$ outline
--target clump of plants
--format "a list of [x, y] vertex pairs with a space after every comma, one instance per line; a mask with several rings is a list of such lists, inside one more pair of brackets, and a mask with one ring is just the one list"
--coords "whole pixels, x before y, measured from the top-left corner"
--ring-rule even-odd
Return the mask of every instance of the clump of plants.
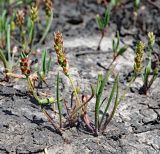
[[155, 42], [155, 34], [154, 36], [153, 32], [149, 32], [148, 35], [148, 43], [146, 49], [146, 62], [147, 63], [143, 64], [144, 58], [143, 58], [145, 46], [144, 43], [140, 42], [137, 47], [136, 51], [135, 64], [135, 68], [136, 72], [142, 76], [143, 85], [142, 86], [139, 90], [139, 93], [147, 95], [148, 92], [154, 82], [157, 78], [159, 70], [159, 60], [157, 56], [152, 54], [154, 49], [153, 49]]
[[[21, 55], [21, 53], [23, 53], [28, 56], [29, 55], [36, 54], [36, 50], [39, 45], [43, 43], [50, 29], [53, 18], [53, 4], [52, 0], [44, 0], [40, 5], [44, 5], [46, 16], [44, 20], [46, 25], [41, 26], [41, 22], [39, 19], [39, 12], [40, 4], [36, 3], [33, 3], [33, 2], [29, 0], [25, 1], [16, 1], [12, 0], [14, 1], [7, 1], [7, 3], [3, 3], [3, 1], [0, 3], [3, 11], [1, 16], [0, 17], [0, 58], [3, 63], [4, 67], [3, 72], [5, 81], [8, 81], [10, 77], [22, 78], [25, 76], [18, 75], [17, 72], [17, 57]], [[40, 33], [36, 33], [42, 30], [41, 37], [38, 37]], [[12, 15], [11, 16], [10, 11], [13, 11]], [[4, 8], [9, 8], [11, 9], [6, 9]], [[18, 7], [22, 7], [21, 9]], [[24, 6], [27, 5], [27, 7]]]
[[[70, 69], [68, 60], [65, 53], [63, 35], [59, 32], [54, 33], [54, 43], [53, 47], [57, 57], [57, 61], [63, 72], [67, 80], [69, 80], [72, 90], [71, 97], [71, 101], [66, 100], [61, 93], [60, 86], [61, 86], [60, 75], [58, 71], [56, 78], [56, 92], [55, 98], [51, 95], [44, 92], [40, 92], [37, 85], [40, 82], [46, 84], [48, 88], [47, 77], [51, 67], [51, 57], [47, 54], [47, 50], [42, 50], [42, 57], [41, 59], [42, 65], [35, 68], [31, 67], [32, 63], [30, 58], [32, 54], [36, 41], [35, 42], [36, 34], [36, 28], [39, 24], [38, 5], [35, 4], [30, 6], [29, 15], [27, 19], [26, 19], [24, 10], [18, 10], [13, 19], [8, 18], [5, 13], [1, 16], [0, 21], [2, 29], [0, 34], [5, 34], [5, 41], [1, 44], [0, 55], [0, 59], [3, 63], [5, 69], [4, 74], [8, 82], [10, 77], [23, 78], [26, 82], [28, 87], [28, 91], [30, 94], [41, 107], [42, 111], [58, 133], [62, 135], [65, 130], [72, 127], [82, 128], [86, 132], [96, 136], [104, 134], [108, 125], [113, 118], [119, 104], [123, 100], [131, 85], [142, 71], [144, 67], [143, 65], [144, 51], [145, 47], [143, 42], [138, 42], [136, 48], [136, 55], [134, 61], [134, 73], [130, 81], [126, 87], [123, 94], [121, 96], [119, 90], [120, 89], [119, 82], [119, 74], [113, 74], [115, 60], [127, 50], [127, 46], [120, 47], [120, 38], [118, 32], [116, 38], [112, 42], [113, 59], [104, 75], [98, 74], [96, 86], [90, 85], [91, 92], [90, 96], [81, 93], [81, 89], [75, 86]], [[147, 95], [147, 92], [157, 77], [159, 63], [153, 63], [156, 65], [153, 65], [152, 55], [155, 38], [153, 33], [148, 33], [147, 64], [145, 67], [143, 75], [143, 85], [140, 91]], [[49, 0], [44, 0], [46, 16], [47, 17], [46, 28], [43, 33], [42, 37], [38, 43], [42, 43], [44, 40], [47, 34], [52, 21], [53, 15], [52, 2]], [[108, 8], [105, 13], [105, 18], [97, 16], [97, 22], [102, 33], [101, 39], [99, 43], [99, 48], [104, 35], [105, 29], [109, 22], [110, 12], [110, 8]], [[18, 41], [21, 48], [18, 49], [15, 47], [11, 50], [11, 36], [15, 29], [15, 25], [20, 37]], [[105, 95], [105, 89], [111, 77], [115, 80], [114, 81], [108, 96]], [[95, 96], [94, 109], [94, 114], [91, 118], [88, 110], [89, 104]], [[54, 120], [50, 115], [45, 108], [47, 106], [51, 107], [53, 111], [58, 118], [58, 120]], [[21, 73], [17, 74], [14, 68], [18, 66]], [[17, 59], [16, 55], [19, 49], [20, 51]], [[27, 29], [25, 25], [27, 22]]]
[[[103, 97], [105, 90], [105, 88], [112, 73], [112, 69], [115, 67], [113, 63], [119, 55], [121, 55], [126, 51], [126, 47], [119, 48], [119, 36], [117, 33], [117, 39], [114, 39], [112, 47], [113, 49], [113, 61], [107, 71], [105, 75], [99, 74], [98, 77], [96, 87], [91, 84], [91, 94], [89, 98], [87, 95], [82, 95], [80, 89], [77, 88], [74, 83], [71, 75], [69, 69], [69, 63], [67, 58], [65, 54], [65, 50], [63, 44], [63, 38], [61, 33], [57, 32], [54, 36], [54, 48], [57, 55], [58, 64], [60, 65], [63, 70], [64, 74], [69, 81], [73, 90], [71, 102], [67, 102], [61, 95], [60, 88], [60, 77], [58, 72], [56, 83], [56, 98], [53, 97], [44, 93], [39, 92], [36, 86], [36, 82], [40, 81], [43, 83], [47, 84], [46, 78], [50, 69], [51, 62], [51, 58], [47, 56], [47, 51], [43, 49], [42, 56], [42, 66], [35, 69], [31, 69], [30, 52], [25, 52], [25, 50], [22, 50], [19, 58], [20, 64], [20, 69], [22, 73], [23, 77], [21, 78], [25, 79], [28, 86], [28, 90], [33, 97], [34, 97], [37, 104], [41, 106], [42, 111], [46, 116], [53, 126], [58, 133], [62, 135], [64, 130], [74, 126], [83, 128], [87, 132], [96, 136], [102, 134], [106, 131], [107, 126], [112, 119], [119, 104], [123, 99], [128, 91], [131, 84], [134, 80], [128, 84], [124, 93], [121, 97], [119, 91], [119, 77], [118, 73], [115, 77], [114, 82], [110, 92], [109, 97]], [[93, 97], [96, 99], [95, 106], [94, 118], [89, 117], [88, 108], [89, 104]], [[59, 121], [54, 121], [44, 107], [49, 105], [54, 106], [53, 111], [58, 117]], [[2, 51], [1, 58], [2, 62], [8, 62], [5, 56]], [[36, 21], [37, 17], [36, 13], [33, 13], [31, 20]], [[17, 20], [17, 24], [21, 25], [24, 18], [19, 18], [21, 22]], [[36, 8], [32, 8], [32, 12], [36, 12]]]
[[[70, 82], [73, 91], [72, 96], [71, 102], [69, 102], [63, 98], [60, 89], [61, 82], [60, 81], [60, 77], [59, 73], [57, 74], [56, 85], [56, 98], [51, 97], [43, 99], [38, 97], [34, 84], [34, 79], [31, 75], [27, 64], [21, 64], [21, 69], [23, 73], [26, 77], [29, 88], [32, 94], [35, 98], [40, 106], [42, 107], [42, 111], [47, 117], [49, 121], [50, 121], [57, 132], [62, 135], [65, 130], [69, 128], [74, 126], [78, 128], [83, 128], [87, 132], [96, 136], [102, 134], [106, 131], [107, 126], [112, 119], [119, 104], [124, 98], [135, 78], [128, 84], [122, 96], [120, 96], [119, 91], [119, 77], [118, 73], [115, 77], [114, 82], [110, 92], [109, 97], [103, 97], [105, 92], [105, 88], [112, 74], [112, 69], [115, 67], [112, 64], [110, 68], [105, 75], [99, 74], [98, 77], [96, 87], [91, 84], [91, 93], [90, 97], [84, 94], [82, 96], [80, 89], [75, 86], [70, 73], [69, 64], [68, 60], [65, 54], [65, 50], [63, 46], [63, 38], [61, 33], [57, 32], [54, 36], [54, 48], [56, 52], [57, 56], [58, 63], [61, 67], [65, 76]], [[58, 121], [54, 121], [44, 107], [49, 104], [51, 105], [55, 105], [54, 109], [54, 113], [58, 115]], [[94, 118], [90, 117], [88, 113], [88, 108], [89, 104], [93, 97], [96, 99], [95, 106]], [[26, 62], [25, 58], [21, 60]], [[45, 70], [44, 68], [44, 72], [46, 72]], [[44, 54], [45, 56], [45, 51]], [[25, 67], [25, 72], [24, 70]]]

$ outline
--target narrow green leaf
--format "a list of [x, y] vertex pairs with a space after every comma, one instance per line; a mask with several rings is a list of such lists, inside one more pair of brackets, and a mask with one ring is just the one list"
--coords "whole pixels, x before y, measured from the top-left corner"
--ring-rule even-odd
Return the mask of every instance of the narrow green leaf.
[[122, 56], [125, 52], [127, 49], [127, 47], [125, 46], [121, 48], [120, 48], [117, 54], [117, 56], [121, 55]]
[[105, 16], [103, 21], [104, 27], [108, 26], [110, 19], [110, 7], [108, 7], [105, 12]]
[[7, 46], [8, 56], [8, 60], [10, 64], [11, 62], [11, 51], [10, 38], [10, 25], [7, 25]]
[[120, 40], [119, 32], [117, 30], [117, 36], [116, 34], [117, 39], [116, 46], [116, 51], [118, 51]]
[[43, 50], [42, 55], [42, 69], [43, 75], [46, 75], [47, 68], [46, 67], [46, 61], [47, 51], [45, 50]]
[[45, 28], [45, 32], [44, 30], [43, 35], [38, 44], [41, 44], [43, 42], [47, 35], [49, 31], [52, 24], [53, 18], [53, 11], [52, 11], [50, 16], [49, 17], [48, 21], [47, 19], [47, 24]]
[[116, 50], [115, 41], [116, 40], [112, 39], [112, 50], [115, 54]]
[[151, 60], [149, 60], [148, 64], [145, 69], [143, 77], [143, 81], [145, 86], [148, 87], [148, 83], [149, 85], [148, 80], [149, 76], [151, 72]]
[[2, 61], [5, 68], [8, 69], [8, 61], [7, 61], [5, 56], [2, 50], [0, 48], [0, 60]]
[[62, 104], [60, 100], [60, 95], [59, 90], [60, 92], [59, 87], [59, 72], [57, 76], [57, 81], [56, 94], [57, 100], [57, 104], [59, 115], [60, 129], [62, 126]]
[[155, 80], [157, 79], [159, 70], [158, 65], [153, 71], [153, 75], [148, 84], [148, 88], [150, 88]]
[[99, 30], [103, 30], [104, 26], [103, 25], [103, 21], [101, 17], [99, 16], [101, 15], [96, 15], [96, 20]]
[[118, 74], [117, 77], [115, 79], [114, 84], [111, 91], [108, 101], [108, 102], [103, 113], [103, 115], [101, 119], [100, 126], [99, 126], [100, 128], [102, 124], [106, 114], [111, 104], [115, 91], [117, 87], [118, 81]]
[[102, 74], [98, 74], [98, 77], [96, 89], [96, 95], [98, 95], [101, 84], [102, 80]]
[[110, 75], [110, 71], [108, 71], [105, 75], [104, 79], [103, 77], [102, 83], [99, 90], [100, 98], [104, 90], [105, 86], [105, 85], [108, 81]]
[[47, 73], [46, 71], [47, 75], [49, 71], [51, 66], [51, 56], [50, 56], [48, 61], [47, 64]]
[[113, 117], [118, 106], [120, 102], [119, 101], [119, 78], [117, 75], [117, 79], [116, 83], [117, 81], [116, 86], [116, 96], [113, 109], [111, 113], [107, 119], [105, 121], [102, 128], [102, 132], [105, 130], [108, 124], [111, 120]]
[[96, 90], [96, 97], [95, 112], [95, 123], [96, 133], [98, 133], [99, 125], [99, 108], [102, 94], [104, 90], [105, 85], [109, 78], [110, 72], [109, 70], [105, 75], [105, 76], [101, 82], [100, 81], [100, 77], [101, 79], [100, 75], [98, 78], [97, 85], [98, 89], [97, 87], [98, 90]]

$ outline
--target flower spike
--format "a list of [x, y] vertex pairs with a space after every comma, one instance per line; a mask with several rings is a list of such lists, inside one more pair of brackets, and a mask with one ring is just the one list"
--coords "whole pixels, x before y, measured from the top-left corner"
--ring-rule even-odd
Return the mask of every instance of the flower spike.
[[69, 68], [69, 64], [67, 59], [65, 53], [63, 45], [63, 37], [61, 33], [59, 32], [58, 32], [54, 34], [54, 42], [55, 40], [54, 46], [57, 56], [59, 65], [63, 68], [63, 71], [66, 76], [70, 75], [68, 73]]

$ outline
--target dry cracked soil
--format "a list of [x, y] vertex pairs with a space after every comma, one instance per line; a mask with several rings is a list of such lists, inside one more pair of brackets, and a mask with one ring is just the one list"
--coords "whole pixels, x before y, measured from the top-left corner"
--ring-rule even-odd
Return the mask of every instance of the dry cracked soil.
[[[46, 150], [50, 154], [82, 154], [80, 153], [90, 154], [160, 154], [160, 148], [160, 79], [159, 76], [151, 88], [150, 93], [146, 96], [138, 94], [137, 90], [142, 84], [141, 78], [137, 78], [131, 89], [127, 94], [125, 98], [120, 104], [114, 117], [111, 122], [107, 127], [105, 134], [97, 137], [87, 134], [83, 131], [79, 131], [74, 127], [69, 130], [65, 131], [64, 135], [67, 140], [67, 143], [60, 135], [56, 133], [52, 126], [43, 114], [33, 98], [28, 95], [26, 85], [24, 81], [16, 81], [13, 86], [9, 84], [0, 85], [0, 154], [44, 154]], [[117, 59], [115, 71], [120, 73], [120, 93], [122, 94], [126, 85], [126, 79], [128, 75], [133, 69], [133, 64], [135, 52], [135, 42], [140, 39], [146, 41], [147, 32], [152, 31], [156, 34], [156, 40], [155, 51], [159, 53], [160, 37], [160, 0], [142, 0], [136, 21], [133, 17], [133, 2], [129, 0], [123, 5], [112, 13], [111, 20], [106, 36], [102, 42], [100, 51], [96, 50], [97, 44], [100, 38], [100, 34], [95, 21], [95, 15], [98, 13], [102, 14], [105, 9], [103, 5], [97, 5], [96, 0], [54, 0], [54, 17], [52, 26], [45, 43], [39, 48], [48, 48], [52, 57], [52, 71], [49, 72], [48, 82], [50, 85], [51, 91], [55, 97], [55, 77], [59, 68], [57, 64], [56, 54], [53, 51], [53, 33], [58, 30], [62, 32], [64, 37], [64, 43], [66, 54], [69, 60], [71, 73], [75, 82], [80, 85], [83, 91], [90, 95], [90, 83], [95, 84], [98, 72], [105, 73], [105, 69], [110, 63], [112, 59], [112, 39], [118, 29], [120, 33], [121, 41], [121, 45], [126, 44], [129, 46], [127, 51], [124, 56]], [[65, 98], [68, 99], [71, 93], [69, 83], [61, 72], [60, 75], [62, 79], [63, 86], [62, 90]], [[89, 103], [89, 111], [93, 116], [94, 110], [95, 98]], [[113, 80], [111, 77], [109, 81], [109, 86], [113, 85]], [[105, 93], [108, 94], [108, 89]]]

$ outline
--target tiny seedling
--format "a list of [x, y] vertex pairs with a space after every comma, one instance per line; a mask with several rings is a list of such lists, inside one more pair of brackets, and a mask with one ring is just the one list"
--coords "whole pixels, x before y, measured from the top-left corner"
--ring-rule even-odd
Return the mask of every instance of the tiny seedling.
[[98, 44], [97, 49], [98, 50], [100, 50], [100, 46], [105, 34], [106, 28], [108, 27], [110, 19], [110, 15], [111, 9], [110, 4], [109, 7], [106, 8], [104, 17], [103, 17], [99, 15], [96, 16], [96, 20], [99, 30], [101, 33], [101, 37]]
[[108, 67], [107, 69], [109, 69], [119, 56], [123, 56], [123, 55], [126, 51], [127, 50], [127, 46], [119, 47], [120, 43], [120, 39], [118, 31], [117, 33], [117, 38], [113, 39], [112, 41], [112, 45], [113, 59], [111, 63]]
[[123, 56], [123, 55], [127, 50], [128, 47], [125, 45], [121, 47], [120, 46], [120, 37], [118, 31], [116, 37], [117, 38], [112, 39], [112, 47], [113, 57], [112, 61], [107, 68], [106, 68], [99, 63], [100, 62], [97, 63], [99, 66], [104, 68], [104, 69], [108, 71], [112, 66], [119, 56]]
[[35, 67], [36, 71], [37, 74], [40, 81], [40, 83], [41, 85], [43, 81], [48, 87], [48, 85], [46, 81], [47, 76], [49, 72], [51, 65], [51, 56], [48, 56], [47, 52], [48, 51], [44, 49], [42, 52], [42, 58], [41, 59], [42, 65], [39, 69], [39, 63], [37, 63]]

